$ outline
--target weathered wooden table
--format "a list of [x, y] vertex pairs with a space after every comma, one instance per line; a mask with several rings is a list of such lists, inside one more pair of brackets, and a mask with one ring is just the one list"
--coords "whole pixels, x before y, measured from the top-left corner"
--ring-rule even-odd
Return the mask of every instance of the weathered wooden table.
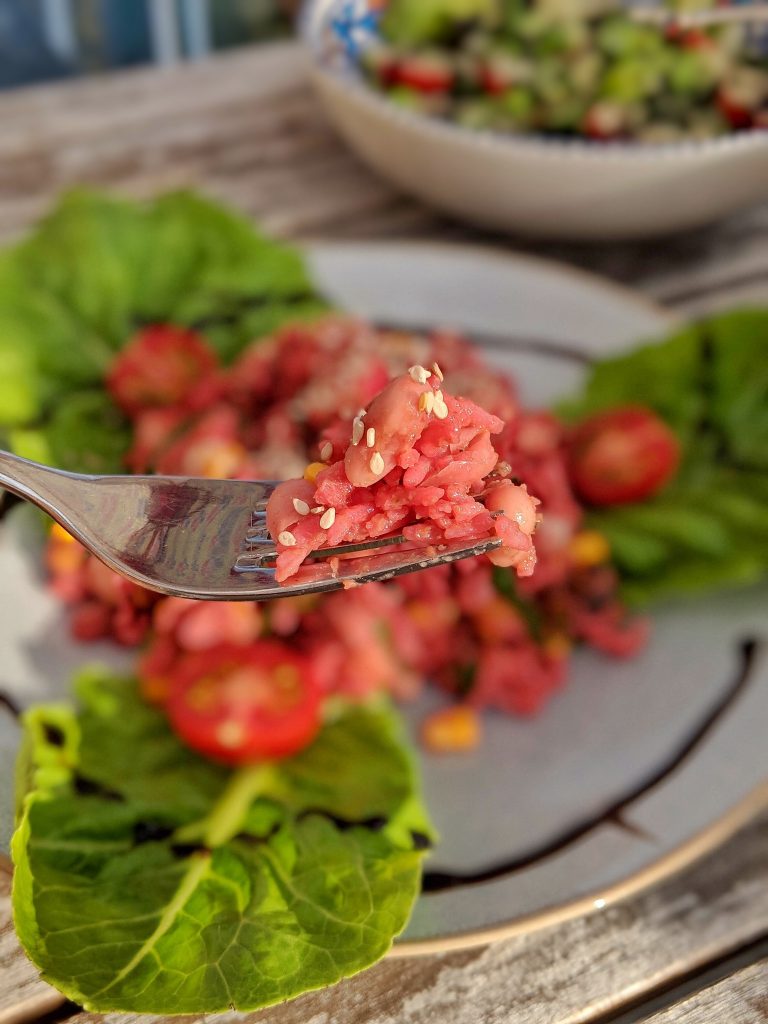
[[[0, 242], [15, 237], [48, 208], [59, 190], [78, 182], [96, 183], [137, 197], [179, 186], [197, 186], [257, 217], [268, 231], [292, 238], [398, 236], [480, 240], [537, 251], [619, 279], [688, 314], [750, 300], [768, 303], [768, 205], [714, 228], [671, 240], [630, 245], [590, 246], [516, 243], [457, 226], [397, 194], [359, 164], [330, 131], [308, 87], [301, 53], [291, 44], [242, 51], [182, 69], [145, 71], [22, 91], [0, 97]], [[475, 1024], [592, 1024], [646, 1019], [658, 1024], [755, 1024], [768, 1021], [768, 815], [748, 825], [712, 856], [657, 888], [588, 917], [479, 949], [407, 960], [386, 960], [356, 979], [249, 1018], [271, 1024]], [[33, 1020], [55, 1010], [57, 1019], [86, 1024], [99, 1019], [66, 1004], [38, 978], [16, 943], [10, 919], [8, 874], [0, 869], [0, 1024]], [[130, 1017], [113, 1015], [108, 1024], [128, 1024]]]

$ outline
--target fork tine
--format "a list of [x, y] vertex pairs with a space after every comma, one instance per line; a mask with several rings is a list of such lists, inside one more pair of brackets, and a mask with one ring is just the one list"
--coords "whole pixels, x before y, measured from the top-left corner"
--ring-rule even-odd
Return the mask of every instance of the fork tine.
[[[460, 541], [442, 545], [428, 553], [425, 548], [381, 552], [344, 561], [334, 570], [324, 558], [304, 564], [289, 583], [277, 584], [274, 579], [274, 568], [263, 565], [264, 554], [240, 555], [233, 569], [245, 581], [252, 582], [253, 598], [258, 599], [305, 595], [373, 581], [385, 581], [399, 575], [486, 553], [499, 547], [502, 542], [497, 537], [471, 543]], [[371, 542], [366, 546], [359, 546], [363, 550], [370, 550], [374, 543], [380, 548], [380, 542]], [[389, 539], [390, 543], [405, 540], [399, 535]], [[328, 552], [324, 549], [316, 553], [323, 556]]]
[[[307, 557], [313, 559], [325, 559], [336, 556], [346, 556], [360, 552], [371, 551], [404, 543], [407, 539], [401, 534], [393, 536], [380, 538], [358, 543], [346, 544], [313, 550]], [[264, 562], [275, 558], [277, 553], [273, 540], [267, 533], [246, 536], [246, 545], [251, 550], [249, 556], [244, 556], [237, 561], [242, 565], [235, 564], [235, 570], [239, 572], [255, 570], [261, 568]], [[245, 560], [248, 557], [252, 560], [250, 564]]]
[[406, 538], [401, 534], [393, 536], [376, 538], [363, 542], [339, 545], [335, 547], [323, 548], [311, 552], [309, 558], [321, 559], [336, 556], [344, 556], [365, 551], [374, 551], [381, 548], [398, 545], [406, 542]]
[[424, 550], [392, 551], [349, 560], [341, 563], [335, 575], [327, 561], [305, 563], [290, 583], [275, 585], [262, 592], [261, 596], [271, 598], [306, 595], [376, 581], [382, 582], [403, 574], [436, 566], [464, 558], [484, 554], [501, 546], [500, 538], [490, 538], [472, 543], [461, 541], [441, 546], [430, 555]]
[[264, 518], [267, 504], [275, 489], [281, 481], [253, 481], [259, 484], [262, 491], [262, 497], [254, 503], [252, 510], [252, 517], [258, 517], [261, 522]]
[[[269, 552], [253, 554], [251, 553], [242, 554], [237, 558], [232, 568], [235, 573], [261, 573], [268, 574], [273, 580], [275, 572], [274, 566], [265, 565], [264, 561], [270, 557]], [[275, 553], [273, 548], [271, 557], [274, 559]]]
[[272, 548], [274, 553], [274, 543], [270, 535], [264, 531], [257, 534], [247, 534], [245, 538], [245, 543], [249, 548], [264, 547], [268, 546]]

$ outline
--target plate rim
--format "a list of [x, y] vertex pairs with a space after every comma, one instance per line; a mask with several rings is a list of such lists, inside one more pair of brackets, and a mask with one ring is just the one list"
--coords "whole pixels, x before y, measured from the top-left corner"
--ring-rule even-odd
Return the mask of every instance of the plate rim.
[[713, 852], [768, 807], [768, 779], [755, 787], [725, 813], [683, 843], [609, 886], [593, 890], [581, 897], [528, 914], [501, 924], [458, 932], [442, 938], [396, 941], [386, 956], [394, 958], [406, 958], [460, 951], [490, 945], [503, 940], [529, 934], [577, 918], [606, 910], [622, 900], [635, 896], [668, 879]]
[[[362, 238], [340, 239], [319, 234], [296, 238], [295, 243], [301, 251], [309, 254], [356, 248], [396, 250], [406, 248], [417, 252], [421, 250], [440, 254], [461, 255], [474, 259], [489, 259], [494, 262], [523, 266], [603, 291], [647, 314], [651, 314], [666, 322], [670, 328], [683, 324], [686, 320], [678, 311], [628, 285], [591, 270], [563, 261], [513, 248], [507, 249], [500, 240], [485, 243], [442, 239], [431, 240], [397, 235], [386, 238]], [[472, 327], [459, 327], [469, 332], [471, 337]]]

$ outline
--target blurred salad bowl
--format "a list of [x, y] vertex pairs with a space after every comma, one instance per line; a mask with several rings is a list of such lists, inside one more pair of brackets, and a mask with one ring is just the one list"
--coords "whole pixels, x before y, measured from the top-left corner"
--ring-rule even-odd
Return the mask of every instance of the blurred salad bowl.
[[405, 191], [457, 217], [485, 227], [543, 237], [601, 240], [649, 237], [700, 227], [768, 197], [768, 130], [760, 127], [707, 138], [684, 138], [673, 141], [603, 141], [576, 136], [514, 134], [467, 127], [452, 120], [433, 117], [397, 103], [370, 85], [360, 67], [365, 53], [377, 44], [379, 16], [385, 4], [377, 0], [309, 0], [303, 11], [301, 34], [312, 55], [312, 77], [327, 113], [346, 141], [371, 167]]

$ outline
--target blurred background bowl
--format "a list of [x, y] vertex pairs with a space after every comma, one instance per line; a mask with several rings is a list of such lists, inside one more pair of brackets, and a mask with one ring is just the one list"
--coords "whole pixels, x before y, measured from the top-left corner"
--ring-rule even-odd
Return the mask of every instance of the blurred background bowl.
[[330, 24], [350, 0], [308, 0], [301, 16], [301, 34], [312, 55], [312, 78], [328, 115], [353, 150], [374, 169], [408, 193], [459, 218], [484, 227], [541, 237], [599, 240], [653, 237], [703, 226], [768, 197], [768, 130], [753, 130], [713, 139], [660, 144], [607, 142], [526, 135], [513, 136], [469, 129], [401, 108], [373, 90], [333, 48]]

